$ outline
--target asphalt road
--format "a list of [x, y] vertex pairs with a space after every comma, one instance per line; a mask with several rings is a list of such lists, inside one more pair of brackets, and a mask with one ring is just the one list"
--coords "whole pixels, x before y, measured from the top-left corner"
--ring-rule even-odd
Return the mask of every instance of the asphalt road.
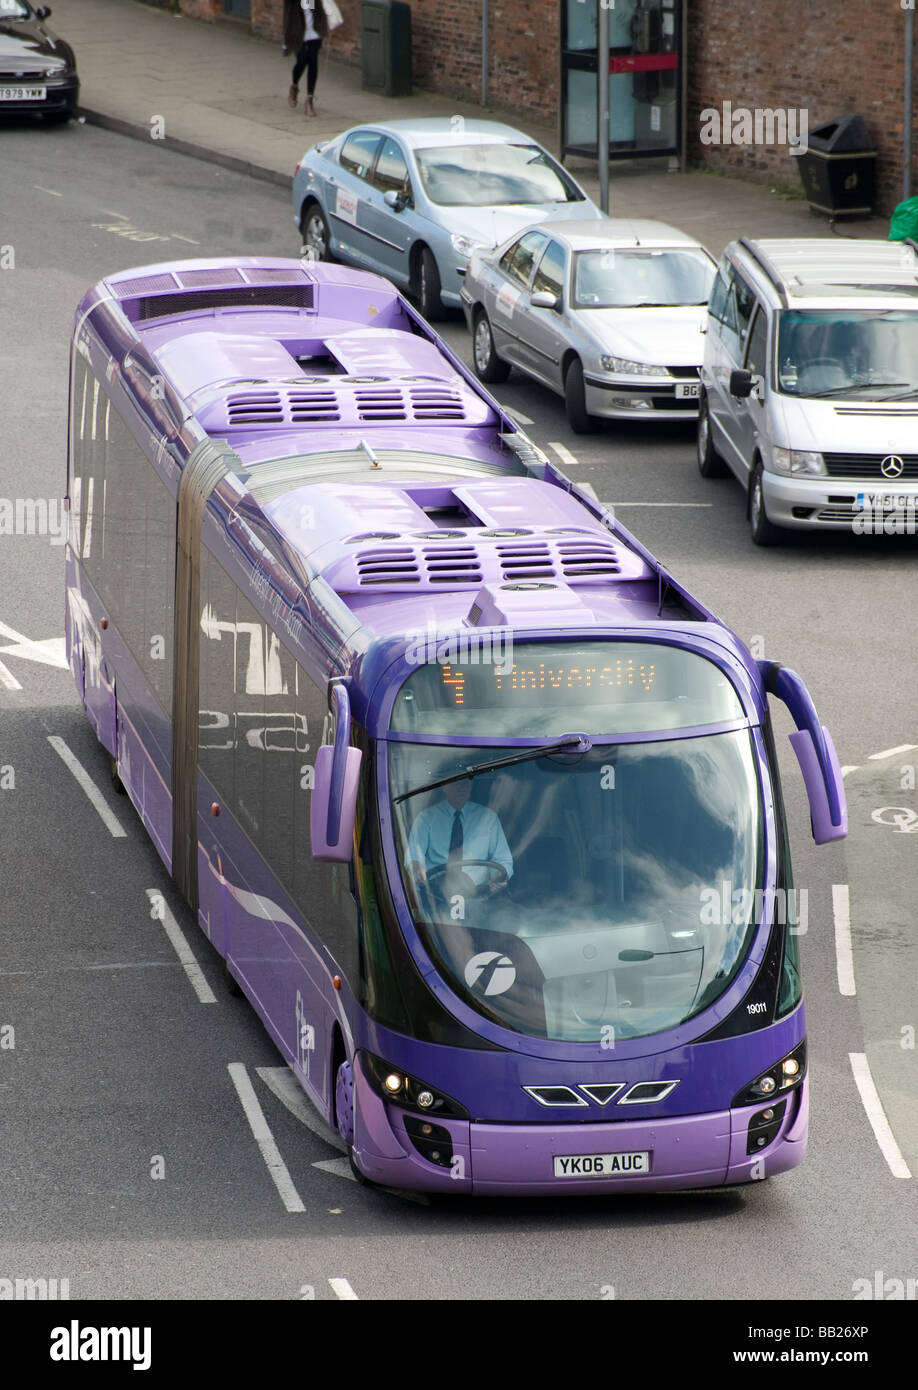
[[[0, 534], [0, 1114], [0, 1277], [69, 1278], [71, 1298], [340, 1298], [351, 1288], [359, 1299], [600, 1299], [782, 1298], [851, 1300], [857, 1279], [915, 1277], [918, 1221], [918, 952], [914, 916], [918, 743], [914, 539], [799, 536], [772, 552], [751, 546], [738, 486], [698, 476], [691, 426], [609, 427], [584, 440], [570, 434], [560, 401], [515, 374], [498, 392], [541, 446], [572, 452], [571, 467], [671, 569], [761, 654], [793, 666], [804, 676], [850, 774], [852, 835], [845, 846], [814, 848], [797, 764], [784, 738], [780, 750], [799, 888], [807, 890], [807, 931], [802, 941], [812, 1070], [810, 1154], [799, 1170], [741, 1190], [624, 1199], [420, 1201], [361, 1188], [343, 1174], [339, 1151], [301, 1101], [297, 1115], [273, 1091], [285, 1085], [279, 1057], [248, 1005], [225, 992], [218, 960], [178, 899], [129, 802], [116, 795], [63, 663], [63, 548], [52, 535]], [[298, 244], [285, 191], [106, 132], [77, 124], [58, 131], [13, 126], [2, 133], [0, 223], [0, 500], [57, 503], [64, 486], [68, 340], [75, 306], [89, 284], [115, 269], [202, 254], [295, 254]], [[253, 1138], [228, 1067], [243, 1064], [304, 1210], [286, 1210]], [[866, 1055], [909, 1177], [897, 1177], [874, 1136], [848, 1055]], [[147, 895], [161, 892], [200, 963], [214, 1002], [200, 1002]], [[87, 771], [123, 834], [111, 834], [49, 739], [61, 740]], [[834, 930], [847, 885], [855, 994], [840, 992]], [[444, 327], [445, 338], [470, 361], [468, 334], [457, 316]], [[778, 710], [778, 733], [792, 727]]]

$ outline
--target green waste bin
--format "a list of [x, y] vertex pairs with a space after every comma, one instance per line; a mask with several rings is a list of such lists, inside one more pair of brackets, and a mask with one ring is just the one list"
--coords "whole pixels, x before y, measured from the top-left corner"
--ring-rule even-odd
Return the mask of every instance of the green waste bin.
[[833, 218], [842, 215], [870, 214], [874, 204], [876, 154], [865, 121], [858, 115], [851, 114], [827, 123], [809, 132], [806, 150], [798, 156], [801, 177], [807, 198], [812, 208]]
[[388, 96], [396, 97], [410, 95], [412, 89], [411, 12], [409, 5], [398, 0], [363, 0], [361, 21], [362, 85], [364, 89]]
[[889, 240], [896, 241], [918, 241], [918, 197], [913, 197], [897, 205], [892, 214], [890, 227]]

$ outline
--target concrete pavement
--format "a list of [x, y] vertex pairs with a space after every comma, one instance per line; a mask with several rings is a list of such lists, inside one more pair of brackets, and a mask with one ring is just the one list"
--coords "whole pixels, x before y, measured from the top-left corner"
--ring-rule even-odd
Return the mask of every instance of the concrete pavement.
[[[90, 121], [287, 186], [304, 151], [317, 140], [332, 137], [354, 123], [415, 116], [486, 117], [518, 122], [515, 113], [421, 90], [407, 98], [388, 98], [362, 91], [360, 70], [327, 60], [321, 61], [316, 96], [317, 118], [309, 119], [286, 104], [292, 61], [277, 44], [254, 37], [241, 24], [197, 22], [132, 0], [55, 0], [51, 24], [75, 48], [81, 80], [81, 111]], [[668, 173], [663, 160], [612, 165], [609, 208], [613, 216], [651, 216], [671, 222], [701, 240], [717, 255], [733, 236], [829, 236], [829, 222], [812, 214], [803, 198], [769, 190], [768, 186], [700, 171]], [[887, 237], [888, 221], [877, 217], [839, 224], [840, 235], [859, 237]], [[549, 149], [557, 150], [556, 131], [526, 119], [524, 128]], [[595, 166], [581, 165], [575, 171], [592, 197], [599, 196]]]

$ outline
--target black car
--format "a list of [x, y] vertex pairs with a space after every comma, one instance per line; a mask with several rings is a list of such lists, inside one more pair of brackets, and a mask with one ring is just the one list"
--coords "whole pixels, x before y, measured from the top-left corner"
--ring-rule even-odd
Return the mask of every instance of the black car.
[[75, 113], [79, 87], [73, 50], [43, 26], [51, 11], [46, 5], [35, 9], [25, 0], [0, 0], [0, 114], [38, 114], [48, 120], [65, 121]]

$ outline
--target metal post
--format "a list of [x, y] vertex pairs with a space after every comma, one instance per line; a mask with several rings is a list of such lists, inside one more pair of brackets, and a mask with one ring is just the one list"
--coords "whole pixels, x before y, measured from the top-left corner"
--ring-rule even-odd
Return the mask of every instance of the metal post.
[[904, 106], [903, 169], [903, 202], [911, 197], [913, 148], [912, 137], [913, 105], [915, 12], [913, 8], [905, 12]]
[[598, 0], [597, 83], [597, 150], [599, 166], [600, 208], [603, 213], [609, 213], [609, 83], [610, 49], [609, 12], [606, 0]]
[[481, 77], [481, 106], [487, 106], [489, 93], [489, 0], [482, 0], [482, 11], [481, 62], [482, 66]]

